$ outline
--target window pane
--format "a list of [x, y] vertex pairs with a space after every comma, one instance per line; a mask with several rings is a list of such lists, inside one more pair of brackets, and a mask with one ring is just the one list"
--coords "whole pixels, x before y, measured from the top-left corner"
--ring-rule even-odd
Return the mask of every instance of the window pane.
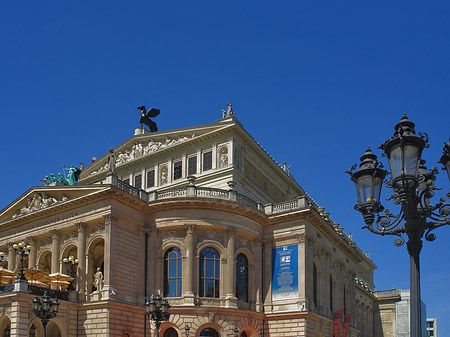
[[197, 173], [197, 156], [193, 156], [193, 157], [188, 158], [188, 175], [193, 175]]
[[136, 175], [134, 179], [135, 184], [134, 185], [137, 189], [141, 189], [142, 185], [142, 175], [140, 174], [138, 175]]
[[203, 153], [203, 171], [211, 170], [212, 168], [212, 151], [207, 152]]
[[169, 278], [177, 277], [177, 260], [169, 260]]
[[206, 279], [205, 282], [205, 297], [214, 297], [214, 280]]
[[147, 172], [147, 188], [149, 188], [154, 187], [155, 183], [155, 171], [153, 170]]
[[206, 263], [205, 276], [205, 277], [210, 278], [214, 278], [214, 261], [212, 260], [206, 260], [205, 263]]
[[182, 178], [182, 162], [180, 161], [174, 163], [174, 172], [173, 176], [174, 180]]

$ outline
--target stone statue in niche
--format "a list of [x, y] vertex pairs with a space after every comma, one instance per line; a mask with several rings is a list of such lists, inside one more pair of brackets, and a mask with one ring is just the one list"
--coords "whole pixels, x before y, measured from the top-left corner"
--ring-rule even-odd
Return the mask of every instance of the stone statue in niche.
[[228, 149], [225, 147], [224, 147], [219, 150], [219, 168], [224, 168], [228, 166]]
[[161, 168], [160, 182], [162, 186], [163, 185], [164, 185], [168, 183], [168, 177], [167, 166], [166, 168], [165, 166]]
[[103, 286], [103, 274], [100, 267], [99, 268], [98, 266], [97, 271], [94, 275], [94, 282], [93, 284], [96, 289], [96, 291], [94, 292], [98, 292], [102, 290]]
[[227, 105], [227, 109], [225, 110], [221, 109], [223, 117], [221, 118], [226, 118], [232, 116], [236, 115], [235, 114], [235, 112], [232, 108], [232, 103], [228, 102]]

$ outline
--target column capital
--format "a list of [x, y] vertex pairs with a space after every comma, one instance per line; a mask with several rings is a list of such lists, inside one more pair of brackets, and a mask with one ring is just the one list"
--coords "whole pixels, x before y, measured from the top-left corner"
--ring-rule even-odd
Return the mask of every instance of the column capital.
[[119, 218], [116, 214], [112, 213], [108, 213], [110, 214], [103, 215], [104, 220], [106, 225], [113, 224], [117, 223], [117, 222]]
[[76, 226], [78, 230], [78, 232], [84, 232], [86, 228], [86, 224], [82, 222], [79, 222], [75, 223], [75, 227]]
[[53, 229], [54, 230], [50, 230], [49, 232], [51, 235], [53, 240], [54, 239], [59, 239], [59, 233], [57, 231]]
[[307, 236], [306, 232], [301, 233], [297, 234], [296, 235], [296, 239], [298, 243], [305, 243], [307, 238]]
[[196, 225], [194, 224], [185, 224], [186, 232], [188, 234], [194, 234]]
[[228, 236], [229, 237], [234, 237], [237, 231], [237, 229], [233, 227], [232, 228], [231, 226], [227, 228], [226, 232]]

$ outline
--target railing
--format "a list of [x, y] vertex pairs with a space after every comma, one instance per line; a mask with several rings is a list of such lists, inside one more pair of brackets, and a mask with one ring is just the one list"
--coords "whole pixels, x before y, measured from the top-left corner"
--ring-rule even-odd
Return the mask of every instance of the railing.
[[156, 198], [157, 200], [161, 199], [174, 198], [181, 197], [185, 197], [186, 195], [186, 189], [170, 189], [172, 190], [161, 191], [157, 191], [156, 194]]
[[196, 189], [196, 196], [199, 197], [205, 197], [223, 199], [230, 199], [229, 192], [229, 191], [211, 188], [203, 187], [199, 187], [197, 188]]
[[262, 211], [269, 215], [297, 209], [307, 208], [310, 203], [308, 196], [285, 202], [278, 204], [268, 204], [264, 206], [248, 197], [233, 190], [226, 190], [207, 187], [198, 187], [194, 185], [189, 185], [185, 187], [163, 190], [159, 190], [148, 193], [141, 189], [138, 189], [120, 180], [115, 177], [111, 177], [110, 182], [122, 190], [145, 201], [154, 201], [175, 198], [191, 197], [220, 199], [234, 201], [239, 203]]
[[32, 285], [28, 285], [28, 292], [35, 295], [39, 296], [43, 296], [45, 292], [52, 298], [58, 298], [59, 300], [63, 300], [68, 301], [69, 299], [69, 293], [66, 291], [61, 291], [44, 288]]
[[8, 285], [1, 286], [0, 289], [0, 294], [9, 293], [13, 292], [14, 290], [14, 284], [6, 284]]
[[117, 187], [123, 190], [128, 193], [137, 197], [140, 197], [140, 194], [139, 189], [136, 188], [128, 184], [121, 180], [117, 179]]

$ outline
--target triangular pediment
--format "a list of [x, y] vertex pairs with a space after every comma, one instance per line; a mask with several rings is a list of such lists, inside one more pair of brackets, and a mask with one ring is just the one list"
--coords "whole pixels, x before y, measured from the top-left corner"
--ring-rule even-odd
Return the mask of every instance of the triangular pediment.
[[32, 214], [37, 214], [37, 213], [66, 203], [86, 196], [101, 192], [110, 187], [98, 185], [84, 186], [79, 185], [75, 186], [51, 186], [33, 187], [1, 211], [0, 216], [0, 224], [12, 220], [20, 219]]
[[[116, 159], [115, 163], [118, 170], [135, 163], [166, 152], [173, 151], [185, 146], [189, 146], [200, 142], [204, 139], [214, 136], [233, 126], [236, 120], [233, 117], [211, 124], [199, 126], [151, 133], [146, 130], [144, 134], [138, 134], [141, 128], [137, 128], [138, 133], [113, 149], [115, 154]], [[94, 178], [104, 176], [109, 170], [109, 158], [110, 154], [108, 152], [81, 172], [81, 180], [86, 180], [90, 181]]]

